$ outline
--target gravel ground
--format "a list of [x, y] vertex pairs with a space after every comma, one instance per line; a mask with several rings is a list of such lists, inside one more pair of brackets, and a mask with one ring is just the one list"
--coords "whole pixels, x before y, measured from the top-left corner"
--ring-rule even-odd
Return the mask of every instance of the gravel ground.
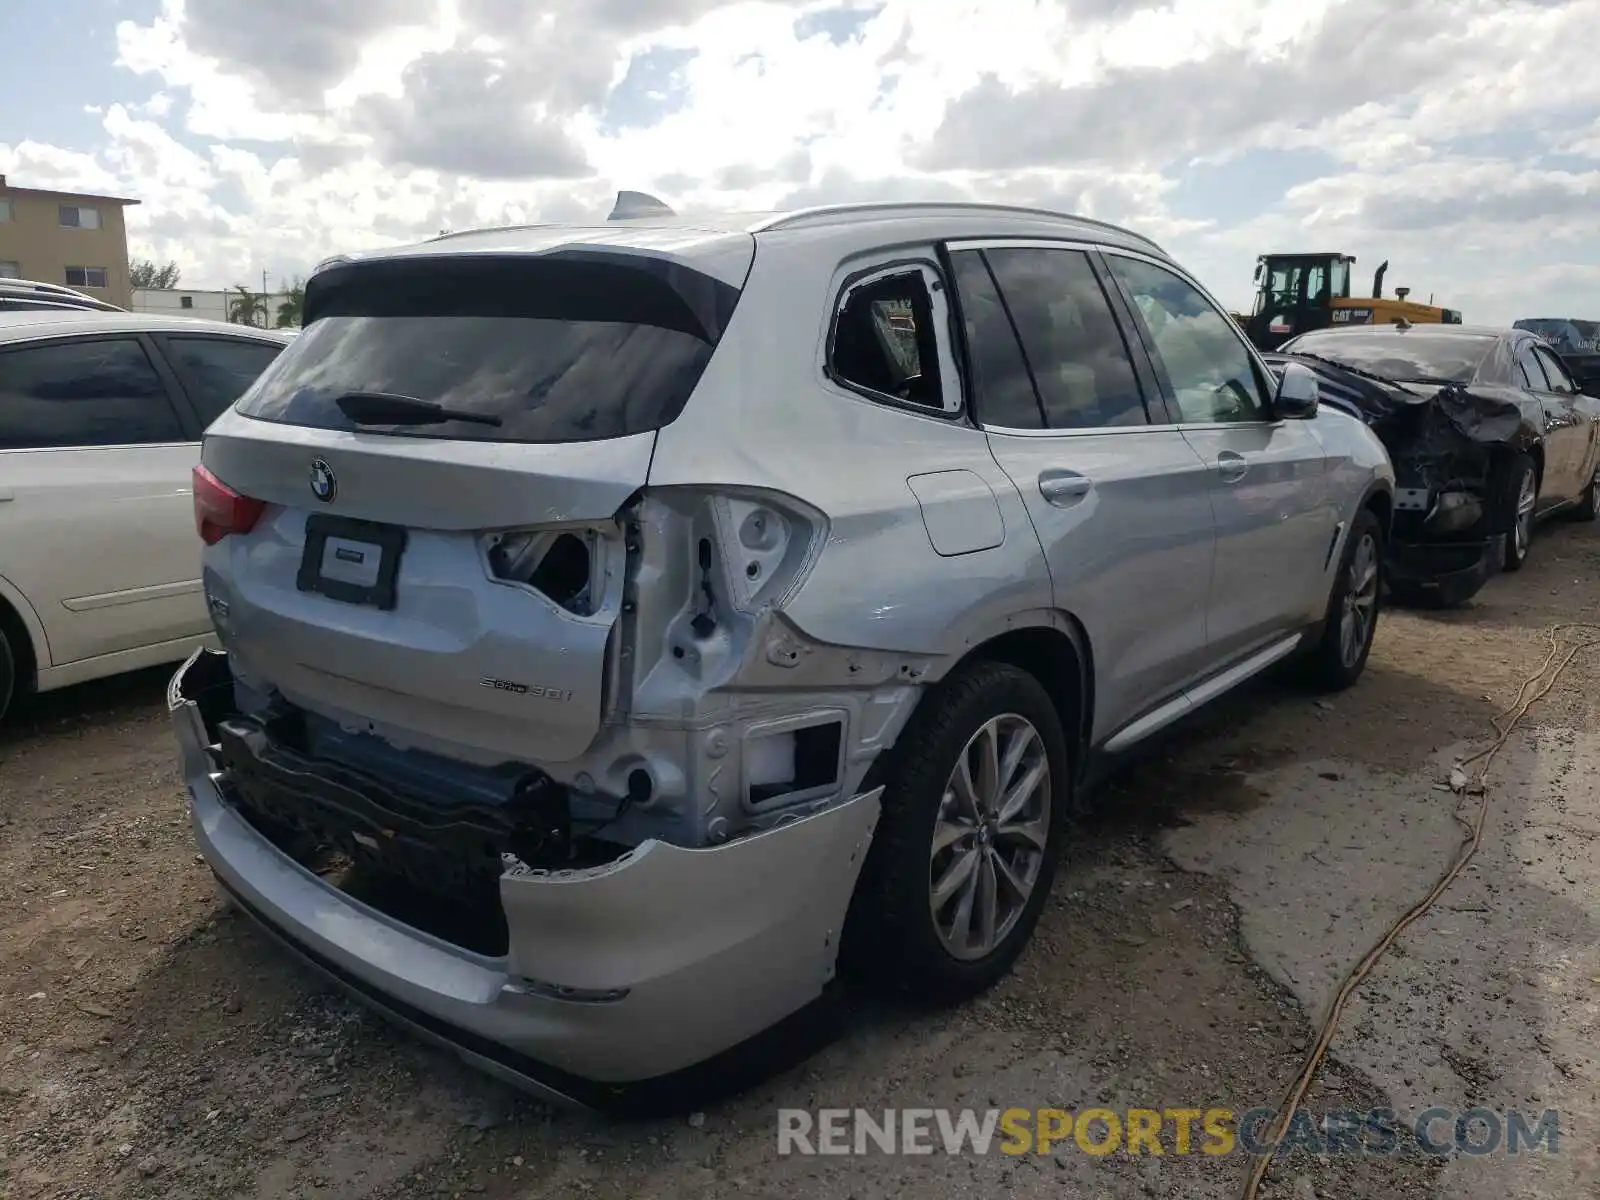
[[[1012, 978], [977, 1003], [936, 1016], [849, 1005], [829, 1042], [740, 1094], [655, 1120], [618, 1124], [543, 1108], [377, 1022], [315, 982], [218, 902], [189, 837], [161, 698], [165, 670], [51, 695], [0, 735], [0, 1197], [785, 1197], [1224, 1197], [1237, 1195], [1248, 1165], [1243, 1156], [1092, 1157], [1072, 1146], [1042, 1156], [778, 1157], [777, 1110], [786, 1107], [1275, 1107], [1340, 979], [1382, 928], [1426, 890], [1456, 847], [1459, 797], [1440, 782], [1543, 658], [1550, 623], [1600, 618], [1600, 528], [1557, 524], [1544, 532], [1524, 573], [1495, 580], [1469, 609], [1450, 614], [1387, 613], [1363, 683], [1329, 702], [1270, 681], [1226, 701], [1162, 753], [1121, 780], [1073, 850], [1034, 943]], [[1541, 1156], [1315, 1158], [1297, 1150], [1272, 1168], [1263, 1198], [1553, 1197], [1597, 1194], [1596, 1113], [1600, 800], [1597, 651], [1580, 659], [1520, 729], [1490, 775], [1491, 813], [1479, 859], [1377, 969], [1351, 1007], [1306, 1107], [1313, 1112], [1390, 1107], [1406, 1117], [1434, 1105], [1562, 1110], [1560, 1153]]]

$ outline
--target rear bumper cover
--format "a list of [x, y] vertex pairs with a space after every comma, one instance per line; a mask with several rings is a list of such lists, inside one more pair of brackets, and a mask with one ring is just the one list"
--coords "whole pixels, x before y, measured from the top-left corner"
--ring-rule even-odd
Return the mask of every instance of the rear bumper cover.
[[771, 830], [716, 847], [690, 850], [651, 840], [603, 867], [575, 871], [507, 873], [500, 882], [511, 945], [505, 958], [487, 958], [421, 932], [353, 898], [292, 860], [240, 816], [226, 798], [204, 713], [233, 704], [225, 655], [202, 649], [185, 662], [168, 685], [168, 707], [179, 744], [195, 839], [224, 891], [285, 944], [359, 998], [488, 1071], [556, 1100], [588, 1104], [596, 1092], [671, 1076], [746, 1041], [810, 1004], [832, 979], [843, 919], [878, 816], [880, 789]]

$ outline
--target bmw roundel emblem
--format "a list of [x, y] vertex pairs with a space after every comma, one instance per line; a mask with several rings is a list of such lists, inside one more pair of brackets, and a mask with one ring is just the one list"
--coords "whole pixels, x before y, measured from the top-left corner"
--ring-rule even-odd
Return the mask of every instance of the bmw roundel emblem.
[[317, 499], [324, 502], [331, 502], [337, 495], [338, 486], [336, 477], [330, 465], [323, 458], [317, 458], [312, 461], [310, 472], [310, 487]]

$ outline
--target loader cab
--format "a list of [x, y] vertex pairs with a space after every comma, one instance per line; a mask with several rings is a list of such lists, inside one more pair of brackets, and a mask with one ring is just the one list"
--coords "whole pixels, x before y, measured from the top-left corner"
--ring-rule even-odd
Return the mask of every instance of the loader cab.
[[1338, 253], [1264, 255], [1258, 258], [1255, 273], [1256, 299], [1245, 329], [1252, 342], [1261, 349], [1270, 352], [1294, 335], [1333, 324], [1334, 300], [1350, 300], [1352, 256]]

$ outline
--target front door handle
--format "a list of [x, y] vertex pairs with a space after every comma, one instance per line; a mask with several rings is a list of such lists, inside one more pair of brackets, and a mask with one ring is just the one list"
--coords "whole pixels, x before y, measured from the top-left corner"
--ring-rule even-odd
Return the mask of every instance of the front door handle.
[[1071, 470], [1058, 469], [1043, 471], [1038, 478], [1039, 491], [1046, 502], [1056, 506], [1066, 506], [1088, 494], [1092, 489], [1092, 480]]
[[1216, 465], [1220, 476], [1223, 482], [1231, 484], [1243, 478], [1248, 469], [1248, 460], [1242, 455], [1232, 451], [1223, 451], [1217, 455]]

